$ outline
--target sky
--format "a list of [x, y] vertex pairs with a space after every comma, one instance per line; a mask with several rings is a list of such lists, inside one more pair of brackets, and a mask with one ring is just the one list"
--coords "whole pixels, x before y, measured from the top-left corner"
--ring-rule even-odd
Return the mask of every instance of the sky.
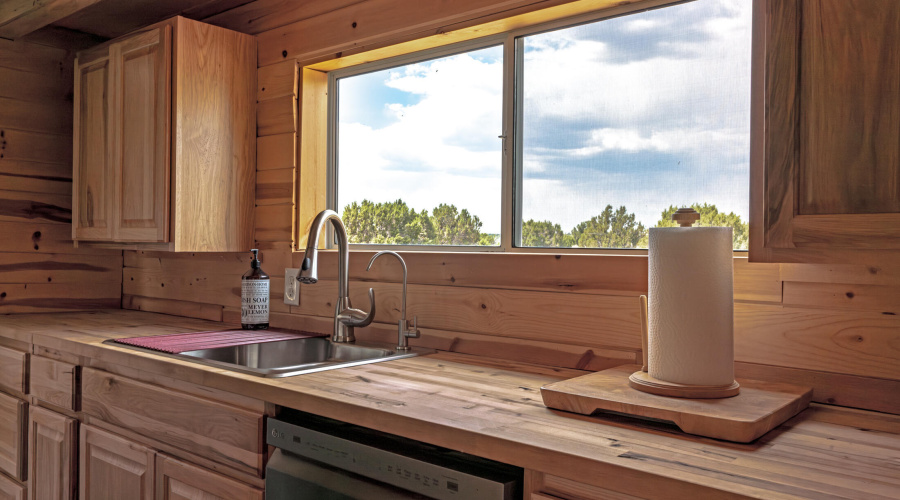
[[[689, 3], [530, 36], [524, 38], [523, 162], [522, 219], [549, 220], [567, 230], [601, 212], [606, 205], [626, 206], [647, 227], [653, 227], [665, 207], [699, 202], [716, 204], [721, 211], [736, 213], [746, 222], [749, 210], [749, 154], [750, 0], [699, 0]], [[489, 48], [339, 80], [339, 207], [364, 199], [380, 202], [402, 199], [415, 209], [430, 211], [440, 203], [451, 203], [480, 217], [486, 233], [500, 233], [502, 101], [502, 47]]]

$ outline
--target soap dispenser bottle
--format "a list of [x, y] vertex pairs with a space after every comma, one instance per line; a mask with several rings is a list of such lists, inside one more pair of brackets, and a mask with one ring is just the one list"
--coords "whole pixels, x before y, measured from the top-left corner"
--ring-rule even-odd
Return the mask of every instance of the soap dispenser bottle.
[[251, 264], [251, 269], [242, 275], [241, 290], [241, 325], [244, 330], [268, 329], [269, 323], [270, 278], [261, 268], [258, 258], [258, 249], [252, 249], [253, 257]]

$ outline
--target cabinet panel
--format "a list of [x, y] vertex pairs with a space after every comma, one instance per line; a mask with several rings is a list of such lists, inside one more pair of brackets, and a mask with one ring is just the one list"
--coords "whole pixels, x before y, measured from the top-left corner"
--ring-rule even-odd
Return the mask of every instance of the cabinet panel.
[[75, 454], [77, 437], [75, 420], [45, 409], [32, 406], [30, 410], [28, 476], [30, 480], [29, 500], [74, 500], [76, 496], [76, 458]]
[[28, 354], [24, 352], [4, 347], [0, 347], [0, 386], [11, 391], [24, 394], [27, 390], [26, 383], [26, 367]]
[[19, 480], [25, 480], [25, 465], [24, 461], [25, 449], [25, 424], [27, 417], [27, 405], [22, 401], [4, 394], [0, 394], [0, 470]]
[[31, 356], [30, 383], [30, 393], [40, 400], [66, 409], [77, 410], [76, 404], [77, 366], [63, 362], [38, 356]]
[[199, 467], [162, 455], [158, 455], [156, 469], [156, 500], [163, 500], [263, 500], [263, 491]]
[[83, 64], [76, 58], [74, 91], [75, 101], [73, 175], [73, 239], [111, 239], [113, 232], [109, 218], [113, 196], [108, 141], [109, 123], [109, 90], [110, 62], [108, 57], [102, 57]]
[[7, 477], [4, 474], [0, 473], [0, 500], [25, 500], [25, 488]]
[[900, 4], [893, 0], [762, 0], [757, 3], [754, 51], [754, 131], [751, 171], [751, 261], [788, 262], [834, 262], [865, 261], [872, 264], [894, 258], [900, 246], [900, 52], [895, 41], [900, 34]]
[[895, 0], [806, 0], [801, 4], [800, 115], [800, 149], [798, 215], [900, 213], [900, 44], [900, 3]]
[[169, 155], [171, 27], [167, 25], [125, 39], [110, 46], [110, 56], [114, 69], [114, 129], [112, 151], [117, 178], [114, 212], [116, 219], [114, 237], [120, 241], [168, 242]]
[[80, 471], [80, 500], [130, 499], [137, 500], [151, 500], [153, 491], [155, 453], [150, 449], [115, 435], [87, 425], [82, 425], [79, 467]]

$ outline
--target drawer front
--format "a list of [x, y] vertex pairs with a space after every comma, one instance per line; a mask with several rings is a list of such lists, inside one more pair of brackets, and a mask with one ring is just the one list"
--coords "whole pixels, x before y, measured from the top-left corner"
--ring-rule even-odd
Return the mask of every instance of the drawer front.
[[27, 404], [20, 400], [4, 394], [0, 394], [0, 469], [12, 477], [21, 480], [25, 480], [25, 442], [27, 411]]
[[261, 477], [265, 455], [263, 415], [176, 391], [136, 381], [91, 368], [83, 368], [82, 373], [82, 411], [89, 415], [190, 452], [241, 471]]
[[25, 488], [1, 473], [0, 474], [0, 500], [25, 500]]
[[0, 347], [0, 388], [14, 392], [23, 394], [27, 392], [27, 373], [26, 368], [27, 364], [28, 354], [24, 352], [4, 347]]
[[67, 409], [77, 411], [77, 374], [78, 366], [71, 364], [38, 356], [32, 356], [30, 364], [30, 393], [42, 401]]
[[642, 500], [642, 498], [596, 486], [590, 485], [567, 479], [547, 474], [542, 474], [541, 481], [539, 481], [539, 487], [540, 493], [534, 493], [532, 496], [533, 500], [554, 500], [558, 499], [571, 500]]
[[263, 491], [240, 482], [199, 467], [178, 460], [158, 453], [156, 465], [156, 500], [206, 499], [211, 500], [263, 500]]

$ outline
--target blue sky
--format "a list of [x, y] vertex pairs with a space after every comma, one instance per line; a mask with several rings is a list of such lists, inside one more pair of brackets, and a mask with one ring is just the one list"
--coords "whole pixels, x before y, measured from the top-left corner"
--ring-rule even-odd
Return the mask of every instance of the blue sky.
[[[649, 227], [669, 204], [714, 203], [723, 211], [733, 211], [748, 220], [750, 0], [700, 0], [689, 3], [527, 37], [525, 43], [523, 219], [552, 220], [566, 230], [600, 212], [607, 204], [624, 205]], [[497, 47], [340, 80], [339, 205], [361, 200], [390, 201], [401, 198], [415, 208], [431, 210], [440, 203], [453, 203], [481, 217], [484, 232], [499, 233], [501, 153], [502, 51]]]

